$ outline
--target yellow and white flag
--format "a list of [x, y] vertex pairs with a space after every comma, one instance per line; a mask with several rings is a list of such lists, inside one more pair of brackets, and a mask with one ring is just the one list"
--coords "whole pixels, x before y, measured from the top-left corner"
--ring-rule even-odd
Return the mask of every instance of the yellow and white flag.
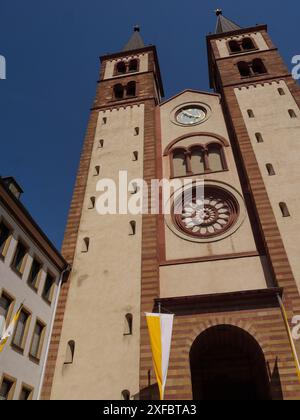
[[154, 313], [146, 313], [147, 322], [149, 333], [151, 345], [154, 367], [160, 393], [160, 399], [163, 400], [164, 398], [164, 392], [166, 384], [170, 353], [172, 336], [173, 325], [174, 315]]
[[300, 383], [300, 365], [299, 360], [293, 338], [291, 330], [289, 324], [288, 317], [286, 312], [285, 307], [281, 298], [278, 294], [277, 296], [281, 310], [285, 325], [289, 339], [292, 352], [297, 372], [299, 381]]
[[4, 332], [2, 337], [0, 337], [0, 353], [2, 352], [7, 342], [12, 335], [14, 331], [15, 327], [17, 323], [21, 312], [22, 306], [21, 306], [13, 318], [7, 329]]

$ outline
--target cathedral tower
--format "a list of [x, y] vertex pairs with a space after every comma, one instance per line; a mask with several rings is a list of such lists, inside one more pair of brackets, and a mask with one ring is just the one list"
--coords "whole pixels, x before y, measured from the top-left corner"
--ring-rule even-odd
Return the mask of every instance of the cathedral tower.
[[[69, 280], [62, 288], [45, 377], [43, 397], [55, 399], [154, 399], [158, 397], [144, 312], [161, 310], [175, 314], [166, 399], [238, 400], [253, 399], [300, 399], [300, 388], [290, 343], [278, 298], [283, 298], [289, 320], [300, 313], [300, 265], [297, 258], [300, 225], [295, 218], [300, 210], [297, 182], [300, 176], [297, 158], [300, 154], [298, 140], [300, 132], [299, 89], [286, 68], [264, 25], [244, 29], [218, 12], [217, 32], [207, 37], [210, 78], [214, 93], [187, 89], [162, 103], [163, 91], [155, 46], [144, 46], [138, 27], [122, 52], [101, 57], [101, 74], [81, 159], [63, 247], [63, 254], [73, 267]], [[170, 200], [171, 214], [121, 215], [99, 215], [95, 206], [99, 193], [97, 187], [99, 179], [108, 178], [117, 182], [120, 170], [127, 171], [130, 179], [143, 178], [149, 185], [153, 179], [166, 179], [174, 183]], [[204, 193], [199, 197], [200, 181], [205, 181]]]

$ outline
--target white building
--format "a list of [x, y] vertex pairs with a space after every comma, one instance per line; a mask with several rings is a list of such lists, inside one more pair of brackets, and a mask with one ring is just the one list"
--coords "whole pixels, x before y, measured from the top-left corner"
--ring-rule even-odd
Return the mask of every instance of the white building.
[[26, 400], [38, 398], [44, 373], [53, 318], [56, 307], [58, 294], [61, 282], [68, 266], [65, 261], [31, 217], [20, 201], [21, 189], [13, 178], [0, 178], [0, 337], [22, 303], [22, 310], [12, 338], [8, 341], [0, 356], [0, 400]]

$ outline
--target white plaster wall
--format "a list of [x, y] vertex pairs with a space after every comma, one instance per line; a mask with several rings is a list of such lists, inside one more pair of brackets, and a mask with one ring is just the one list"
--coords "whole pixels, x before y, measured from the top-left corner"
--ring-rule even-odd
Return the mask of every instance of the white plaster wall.
[[[255, 42], [259, 50], [262, 51], [268, 50], [269, 48], [263, 36], [259, 31], [255, 33], [244, 34], [242, 35], [229, 37], [216, 40], [217, 47], [219, 51], [221, 59], [222, 58], [231, 56], [227, 45], [228, 41], [235, 40], [240, 40], [247, 37], [251, 37]], [[241, 55], [250, 54], [247, 52], [237, 55]]]
[[[107, 61], [106, 64], [105, 70], [104, 79], [105, 80], [115, 77], [120, 77], [120, 75], [114, 76], [114, 70], [117, 63], [121, 61], [128, 62], [133, 59], [137, 59], [140, 61], [140, 65], [138, 73], [147, 72], [149, 67], [148, 63], [149, 59], [149, 55], [146, 53], [142, 53], [144, 54], [133, 55], [123, 58], [112, 60]], [[132, 73], [128, 73], [128, 75], [136, 74], [134, 72]]]
[[[11, 340], [5, 347], [3, 351], [0, 355], [0, 378], [3, 373], [18, 379], [14, 395], [14, 399], [18, 400], [21, 390], [22, 382], [34, 388], [33, 399], [37, 398], [38, 391], [43, 367], [45, 363], [46, 349], [49, 338], [51, 322], [58, 288], [56, 286], [51, 306], [41, 297], [44, 286], [47, 269], [57, 278], [57, 285], [59, 280], [59, 274], [55, 268], [45, 255], [41, 252], [36, 244], [25, 233], [15, 221], [1, 205], [0, 208], [0, 219], [2, 218], [10, 225], [13, 230], [13, 237], [10, 243], [9, 249], [4, 262], [0, 259], [0, 295], [3, 290], [15, 299], [13, 314], [15, 314], [21, 303], [32, 313], [30, 325], [23, 356], [11, 347]], [[37, 318], [45, 323], [47, 327], [44, 342], [40, 363], [37, 364], [31, 361], [28, 356], [35, 324]], [[10, 266], [19, 238], [29, 247], [29, 255], [22, 279], [10, 268]], [[37, 293], [27, 284], [27, 280], [30, 270], [33, 256], [37, 256], [43, 264], [43, 272], [39, 286]]]
[[[95, 209], [88, 209], [89, 197], [100, 195], [96, 191], [96, 184], [100, 178], [110, 178], [118, 182], [118, 170], [128, 170], [129, 178], [143, 177], [144, 107], [140, 105], [99, 113], [99, 117], [85, 198], [68, 298], [51, 398], [56, 399], [121, 399], [121, 391], [127, 389], [134, 395], [139, 391], [140, 318], [141, 272], [141, 238], [142, 216], [110, 215], [100, 216]], [[68, 340], [74, 340], [76, 344], [74, 363], [68, 366], [63, 366]], [[125, 337], [123, 333], [125, 324], [124, 319], [126, 313], [133, 313], [133, 335]], [[90, 248], [88, 253], [81, 253], [82, 239], [90, 236]], [[137, 236], [129, 236], [129, 220], [137, 221]], [[95, 165], [101, 165], [100, 177], [95, 177], [93, 173]], [[132, 161], [132, 151], [139, 151], [139, 162]], [[99, 139], [105, 140], [103, 149], [98, 148]], [[139, 136], [134, 135], [134, 127], [140, 127]], [[103, 117], [107, 118], [107, 124], [103, 125]]]
[[[284, 80], [279, 83], [274, 82], [242, 89], [235, 89], [235, 93], [243, 114], [245, 122], [252, 144], [267, 190], [277, 221], [279, 228], [296, 280], [300, 291], [300, 261], [299, 257], [300, 239], [300, 192], [299, 188], [300, 178], [300, 167], [299, 163], [300, 151], [300, 111]], [[283, 218], [279, 206], [279, 202], [286, 202], [291, 214], [290, 218]], [[266, 169], [266, 163], [272, 163], [277, 176], [269, 176]], [[264, 139], [264, 143], [257, 143], [255, 135], [256, 132], [260, 132]], [[297, 115], [297, 119], [291, 119], [288, 113], [288, 109], [293, 109]], [[247, 109], [254, 109], [255, 119], [250, 119], [247, 114]], [[280, 96], [277, 88], [283, 88], [286, 94], [285, 96]]]

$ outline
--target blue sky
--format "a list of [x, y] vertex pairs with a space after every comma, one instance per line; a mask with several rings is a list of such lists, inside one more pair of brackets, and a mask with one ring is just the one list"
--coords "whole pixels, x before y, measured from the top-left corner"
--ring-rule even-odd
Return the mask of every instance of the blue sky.
[[249, 3], [229, 0], [187, 0], [183, 1], [173, 0], [114, 0], [106, 3], [102, 0], [11, 0], [2, 3], [0, 18], [0, 54], [5, 56], [7, 61], [7, 81], [0, 80], [0, 136], [1, 140], [0, 165], [0, 175], [14, 175], [24, 189], [23, 203], [58, 248], [61, 244], [90, 107], [94, 96], [98, 71], [98, 56], [106, 53], [119, 51], [131, 35], [133, 25], [140, 24], [145, 42], [157, 45], [166, 94], [169, 97], [186, 88], [208, 90], [208, 80], [205, 35], [215, 29], [216, 19], [213, 10], [219, 7], [223, 8], [225, 16], [229, 17], [242, 26], [252, 26], [258, 23], [268, 23], [270, 34], [290, 67], [291, 57], [300, 53], [299, 36], [298, 32], [300, 11], [299, 0], [280, 2], [253, 0]]

